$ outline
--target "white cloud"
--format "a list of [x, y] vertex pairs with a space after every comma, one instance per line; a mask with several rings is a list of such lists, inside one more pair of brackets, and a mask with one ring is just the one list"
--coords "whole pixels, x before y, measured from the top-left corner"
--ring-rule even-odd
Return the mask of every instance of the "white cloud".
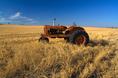
[[30, 18], [25, 16], [22, 16], [20, 12], [16, 12], [15, 14], [10, 16], [9, 19], [14, 20], [19, 20], [17, 19], [22, 20], [26, 20], [30, 21], [34, 20]]
[[14, 15], [10, 16], [10, 19], [14, 19], [20, 17], [22, 15], [20, 14], [22, 13], [18, 12]]
[[37, 22], [37, 21], [33, 19], [22, 15], [21, 12], [16, 12], [16, 13], [10, 16], [6, 17], [1, 17], [0, 15], [0, 23], [8, 23], [9, 21], [9, 23], [22, 24], [36, 24]]

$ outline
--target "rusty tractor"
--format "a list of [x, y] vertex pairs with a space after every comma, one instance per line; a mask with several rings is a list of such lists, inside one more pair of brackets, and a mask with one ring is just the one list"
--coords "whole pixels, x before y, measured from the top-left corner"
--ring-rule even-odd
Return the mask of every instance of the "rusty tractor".
[[45, 25], [44, 28], [44, 33], [40, 35], [42, 36], [40, 37], [39, 41], [42, 41], [49, 42], [49, 38], [64, 38], [64, 40], [66, 40], [68, 42], [79, 45], [87, 45], [89, 42], [89, 36], [87, 32], [86, 32], [84, 28], [76, 26], [68, 26], [70, 27], [64, 26], [55, 26]]

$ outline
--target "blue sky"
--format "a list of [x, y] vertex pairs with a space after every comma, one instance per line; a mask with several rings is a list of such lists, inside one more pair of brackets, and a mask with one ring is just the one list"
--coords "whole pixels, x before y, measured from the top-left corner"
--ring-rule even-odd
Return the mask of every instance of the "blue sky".
[[41, 25], [50, 24], [50, 25], [52, 24], [52, 20], [53, 18], [57, 18], [56, 24], [70, 25], [74, 22], [76, 22], [76, 24], [83, 26], [93, 26], [108, 27], [115, 26], [113, 27], [118, 27], [118, 0], [0, 0], [0, 23], [9, 23], [7, 22], [18, 24], [36, 24]]

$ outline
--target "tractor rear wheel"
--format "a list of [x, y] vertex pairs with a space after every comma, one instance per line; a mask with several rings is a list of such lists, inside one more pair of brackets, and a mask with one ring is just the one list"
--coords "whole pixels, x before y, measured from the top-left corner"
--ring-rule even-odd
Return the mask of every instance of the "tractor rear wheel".
[[74, 32], [73, 32], [71, 36], [70, 34], [69, 41], [69, 42], [74, 44], [81, 45], [87, 45], [89, 42], [89, 37], [87, 33], [84, 31], [78, 30]]
[[40, 37], [39, 40], [39, 42], [47, 42], [48, 44], [49, 40], [47, 37]]

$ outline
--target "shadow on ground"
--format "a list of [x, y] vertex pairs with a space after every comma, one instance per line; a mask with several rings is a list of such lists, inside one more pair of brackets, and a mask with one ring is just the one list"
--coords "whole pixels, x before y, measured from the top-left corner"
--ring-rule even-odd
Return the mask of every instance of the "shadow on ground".
[[92, 47], [97, 46], [105, 46], [109, 45], [109, 41], [101, 39], [102, 40], [91, 40], [89, 44], [87, 45]]

